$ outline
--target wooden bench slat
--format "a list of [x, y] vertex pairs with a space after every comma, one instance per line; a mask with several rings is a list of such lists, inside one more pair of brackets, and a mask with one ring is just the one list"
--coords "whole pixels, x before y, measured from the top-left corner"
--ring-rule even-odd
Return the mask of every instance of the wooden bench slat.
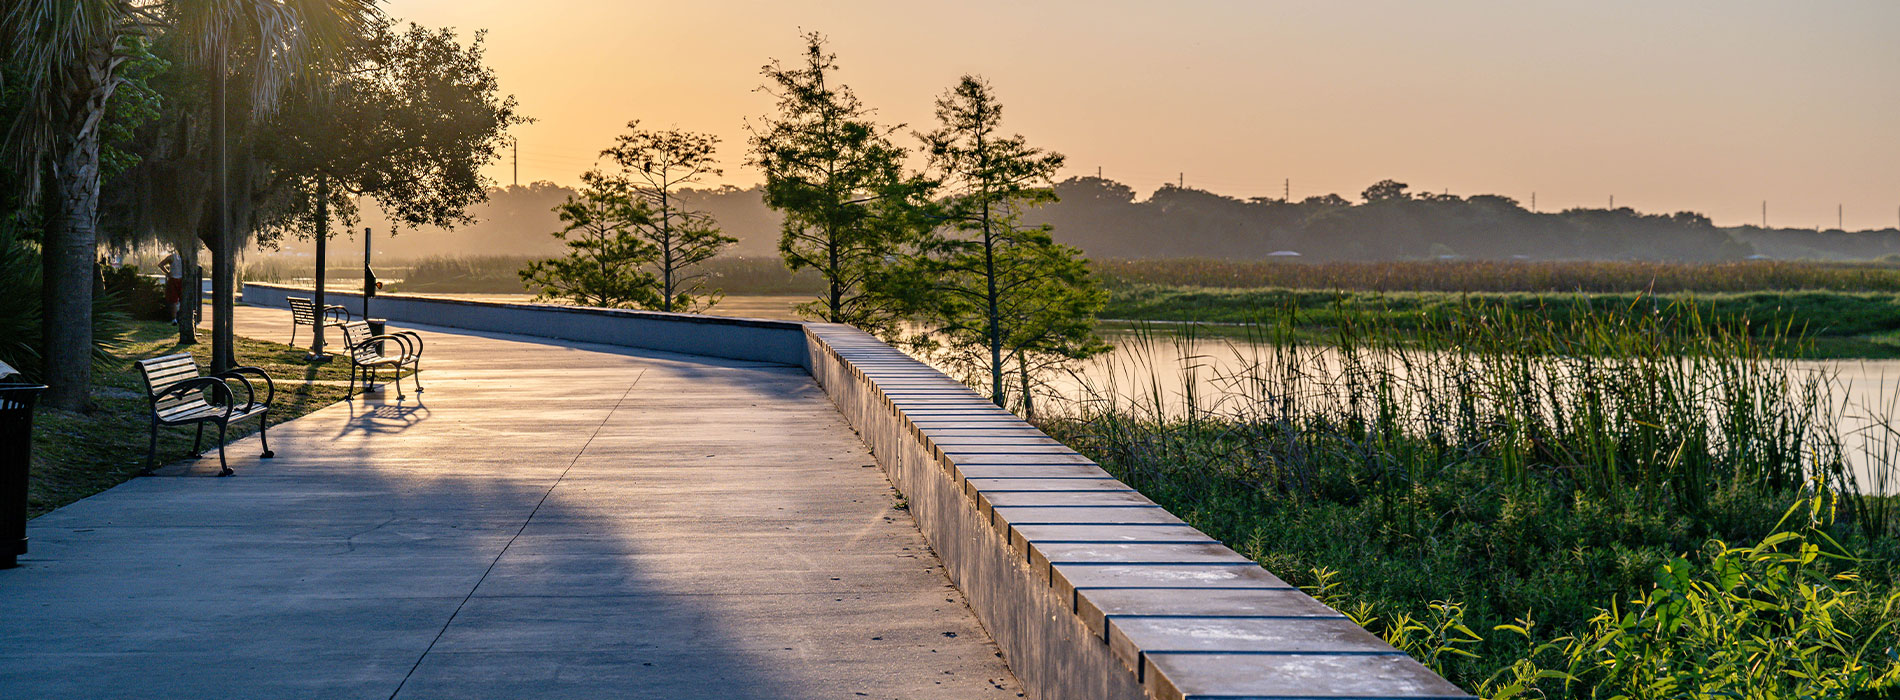
[[200, 375], [194, 368], [176, 368], [153, 371], [147, 374], [147, 380], [155, 387], [175, 383], [184, 379], [194, 378]]
[[[239, 420], [267, 415], [270, 403], [255, 403], [255, 395], [247, 395], [247, 403], [231, 406], [213, 404], [206, 399], [206, 390], [219, 384], [206, 381], [199, 390], [184, 390], [171, 394], [165, 393], [181, 383], [201, 377], [200, 368], [188, 352], [137, 361], [136, 365], [146, 386], [152, 421], [152, 440], [148, 449], [146, 469], [148, 473], [155, 465], [157, 427], [163, 426], [198, 425], [200, 439], [205, 422], [219, 425], [218, 436], [222, 438], [228, 425]], [[265, 447], [262, 457], [273, 457], [274, 453], [268, 449], [268, 419], [260, 420], [259, 433]], [[232, 473], [224, 457], [225, 446], [221, 438], [218, 443], [221, 477]], [[236, 399], [226, 381], [225, 390], [216, 392], [221, 398]], [[266, 400], [275, 395], [275, 390], [266, 376], [265, 384], [272, 387], [266, 392]]]

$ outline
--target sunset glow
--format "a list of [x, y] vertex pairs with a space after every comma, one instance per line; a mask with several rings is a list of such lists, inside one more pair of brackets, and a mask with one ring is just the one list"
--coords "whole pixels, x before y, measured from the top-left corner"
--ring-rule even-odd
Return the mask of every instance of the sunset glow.
[[[1069, 156], [1067, 175], [1101, 173], [1145, 190], [1173, 181], [1233, 196], [1280, 196], [1288, 181], [1294, 199], [1331, 192], [1352, 196], [1371, 182], [1391, 176], [1423, 190], [1507, 194], [1545, 210], [1615, 204], [1647, 211], [1697, 210], [1725, 225], [1756, 223], [1767, 199], [1769, 224], [1832, 228], [1839, 204], [1848, 229], [1894, 226], [1900, 213], [1900, 59], [1900, 4], [1877, 2], [1514, 3], [1485, 1], [1310, 3], [968, 2], [950, 6], [851, 1], [647, 3], [473, 0], [397, 0], [386, 7], [393, 16], [427, 25], [488, 30], [489, 60], [535, 124], [520, 128], [520, 180], [572, 183], [629, 118], [722, 136], [727, 182], [747, 186], [760, 176], [742, 165], [746, 118], [757, 119], [771, 104], [756, 88], [762, 63], [796, 54], [801, 29], [827, 33], [851, 86], [890, 123], [926, 124], [932, 98], [968, 71], [989, 77], [1008, 106], [1008, 125]], [[504, 185], [514, 177], [507, 159], [489, 172]]]

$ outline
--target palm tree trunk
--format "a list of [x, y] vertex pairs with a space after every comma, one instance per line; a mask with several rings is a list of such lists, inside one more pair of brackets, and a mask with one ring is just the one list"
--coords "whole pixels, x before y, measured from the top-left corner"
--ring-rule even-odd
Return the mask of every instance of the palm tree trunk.
[[42, 289], [44, 348], [43, 377], [48, 387], [42, 400], [49, 406], [72, 411], [84, 410], [89, 403], [93, 341], [93, 269], [96, 246], [96, 211], [98, 191], [98, 144], [95, 136], [88, 148], [83, 144], [74, 147], [63, 160], [56, 178], [58, 212], [47, 228], [42, 254], [44, 284]]
[[97, 214], [100, 180], [100, 127], [115, 83], [111, 72], [116, 64], [109, 43], [89, 51], [84, 69], [88, 83], [73, 110], [72, 140], [63, 144], [53, 168], [56, 210], [46, 229], [42, 253], [43, 275], [42, 322], [44, 346], [43, 375], [48, 387], [42, 400], [51, 407], [76, 411], [88, 408], [92, 375], [94, 278], [93, 269], [97, 243]]

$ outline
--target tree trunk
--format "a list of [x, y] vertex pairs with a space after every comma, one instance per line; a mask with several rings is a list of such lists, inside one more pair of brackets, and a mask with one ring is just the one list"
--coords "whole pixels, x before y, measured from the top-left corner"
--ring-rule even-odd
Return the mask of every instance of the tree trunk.
[[982, 219], [987, 310], [986, 316], [992, 385], [993, 401], [998, 407], [1005, 407], [1004, 375], [1005, 369], [1002, 364], [1002, 340], [1001, 336], [998, 291], [994, 252], [996, 248], [986, 199]]
[[661, 238], [662, 244], [663, 291], [662, 310], [666, 312], [673, 312], [674, 248], [670, 226], [670, 203], [663, 178], [660, 194], [661, 204], [660, 216], [662, 232]]
[[48, 387], [42, 399], [47, 406], [76, 411], [88, 408], [92, 375], [94, 279], [100, 175], [100, 125], [115, 84], [112, 72], [117, 62], [112, 56], [110, 43], [88, 51], [85, 74], [89, 84], [73, 108], [69, 142], [65, 140], [54, 164], [52, 182], [55, 189], [56, 212], [46, 227], [43, 249], [42, 325], [44, 342], [43, 377]]
[[1030, 374], [1027, 362], [1027, 356], [1026, 351], [1018, 354], [1018, 364], [1020, 375], [1022, 398], [1021, 404], [1023, 411], [1022, 417], [1026, 420], [1033, 421], [1034, 417], [1033, 400], [1033, 393]]
[[843, 291], [841, 280], [843, 273], [841, 269], [839, 244], [834, 233], [831, 229], [827, 229], [826, 243], [827, 247], [828, 262], [827, 275], [829, 283], [829, 317], [827, 321], [833, 323], [841, 323], [845, 322], [842, 311]]
[[182, 285], [180, 298], [175, 319], [178, 330], [178, 343], [182, 345], [192, 345], [197, 343], [196, 326], [201, 312], [202, 296], [201, 289], [202, 285], [200, 269], [197, 263], [197, 243], [194, 238], [190, 243], [180, 244], [177, 253], [183, 270], [180, 278]]

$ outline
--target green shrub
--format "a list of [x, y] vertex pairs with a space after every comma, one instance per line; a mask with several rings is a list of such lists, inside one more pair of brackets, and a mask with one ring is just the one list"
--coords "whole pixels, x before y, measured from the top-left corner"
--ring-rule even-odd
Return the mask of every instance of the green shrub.
[[166, 301], [162, 282], [143, 276], [136, 266], [127, 265], [117, 268], [106, 268], [103, 273], [105, 291], [119, 302], [119, 309], [133, 320], [165, 321], [171, 319], [170, 308]]
[[[7, 300], [0, 304], [0, 360], [32, 379], [37, 379], [41, 366], [43, 337], [41, 328], [42, 304], [42, 267], [38, 246], [19, 239], [11, 227], [0, 226], [0, 299]], [[109, 292], [94, 299], [94, 363], [114, 362], [111, 350], [126, 331], [126, 319], [116, 295]]]
[[[1776, 532], [1747, 548], [1711, 540], [1699, 561], [1679, 556], [1659, 567], [1654, 585], [1625, 603], [1614, 602], [1599, 610], [1582, 631], [1536, 644], [1531, 622], [1522, 620], [1496, 628], [1525, 642], [1527, 653], [1480, 686], [1480, 693], [1494, 700], [1520, 697], [1735, 698], [1747, 699], [1900, 697], [1900, 665], [1896, 656], [1895, 614], [1900, 614], [1900, 591], [1867, 584], [1852, 566], [1859, 562], [1825, 531], [1828, 497], [1822, 495], [1790, 508]], [[1407, 651], [1428, 653], [1444, 642], [1427, 637]], [[1801, 527], [1781, 529], [1805, 509], [1810, 519]]]

